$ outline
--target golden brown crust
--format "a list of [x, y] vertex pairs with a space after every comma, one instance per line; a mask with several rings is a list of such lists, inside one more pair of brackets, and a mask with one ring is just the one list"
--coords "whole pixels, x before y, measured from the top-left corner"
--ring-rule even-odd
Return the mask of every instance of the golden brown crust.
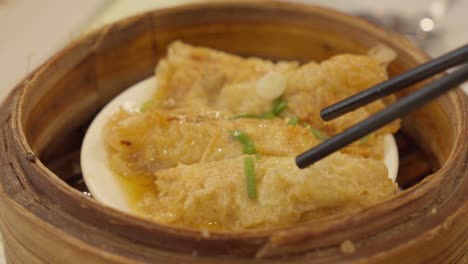
[[[366, 140], [356, 142], [306, 170], [300, 170], [294, 165], [293, 157], [313, 147], [327, 136], [337, 133], [384, 107], [383, 101], [379, 101], [329, 122], [323, 122], [319, 116], [320, 109], [386, 79], [386, 71], [376, 58], [363, 55], [339, 55], [321, 63], [311, 62], [300, 66], [297, 62], [273, 62], [256, 58], [246, 59], [222, 52], [175, 42], [169, 48], [168, 57], [160, 62], [156, 70], [157, 88], [155, 103], [143, 111], [129, 114], [122, 109], [106, 126], [105, 139], [110, 156], [110, 165], [134, 191], [133, 200], [139, 213], [160, 222], [198, 228], [237, 230], [280, 226], [346, 212], [374, 204], [392, 195], [397, 187], [388, 179], [386, 167], [383, 163], [383, 133], [394, 132], [399, 128], [398, 121], [369, 136]], [[246, 193], [242, 146], [229, 133], [233, 130], [240, 130], [249, 136], [255, 144], [256, 151], [262, 158], [255, 161], [259, 193], [259, 200], [249, 200]], [[271, 71], [286, 80], [282, 99], [289, 104], [279, 115], [266, 118], [244, 118], [237, 115], [249, 114], [260, 115], [270, 110], [274, 103], [273, 99], [266, 99], [256, 92], [256, 84]], [[297, 124], [288, 124], [292, 118], [299, 118]], [[157, 181], [155, 186], [148, 185], [152, 178]]]

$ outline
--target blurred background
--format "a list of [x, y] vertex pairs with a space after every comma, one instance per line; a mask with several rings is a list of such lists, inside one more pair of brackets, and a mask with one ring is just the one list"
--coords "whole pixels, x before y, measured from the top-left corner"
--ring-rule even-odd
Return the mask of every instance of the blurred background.
[[[84, 0], [77, 1], [68, 0], [0, 0], [0, 102], [18, 82], [72, 40], [93, 29], [130, 15], [150, 9], [167, 7], [192, 2], [201, 2], [201, 0]], [[437, 56], [462, 45], [468, 43], [468, 0], [394, 0], [390, 1], [378, 0], [283, 0], [327, 6], [345, 12], [363, 17], [402, 33], [428, 52], [431, 56]], [[0, 250], [0, 264], [5, 262]], [[206, 1], [223, 1], [221, 0], [202, 0]], [[468, 91], [467, 85], [463, 88]]]
[[[72, 40], [90, 30], [130, 15], [150, 9], [167, 7], [192, 2], [198, 2], [202, 0], [85, 0], [80, 1], [66, 0], [0, 0], [0, 101], [6, 96], [13, 86], [52, 55]], [[391, 28], [396, 31], [402, 32], [412, 39], [432, 56], [436, 56], [468, 42], [468, 0], [395, 0], [391, 1], [377, 0], [282, 0], [308, 3], [326, 6], [353, 14], [362, 16]], [[223, 1], [221, 0], [207, 0], [211, 1]]]

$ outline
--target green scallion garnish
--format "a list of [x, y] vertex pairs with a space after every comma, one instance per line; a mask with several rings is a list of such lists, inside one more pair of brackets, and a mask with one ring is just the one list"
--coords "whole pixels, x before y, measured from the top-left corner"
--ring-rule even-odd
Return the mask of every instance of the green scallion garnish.
[[228, 132], [237, 140], [241, 143], [244, 155], [245, 154], [256, 154], [256, 151], [255, 146], [252, 140], [248, 135], [243, 132], [239, 130], [233, 130]]
[[248, 197], [252, 199], [256, 199], [257, 197], [257, 190], [256, 181], [255, 168], [254, 159], [250, 156], [244, 158], [244, 170], [246, 178], [247, 190]]
[[270, 111], [274, 116], [277, 116], [282, 112], [288, 107], [288, 103], [280, 97], [279, 97], [274, 100], [273, 105]]
[[370, 137], [370, 135], [368, 135], [364, 136], [364, 137], [360, 139], [360, 144], [364, 144], [367, 143]]
[[292, 125], [293, 126], [298, 125], [300, 121], [298, 117], [296, 116], [294, 116], [289, 120], [288, 125]]
[[155, 103], [154, 99], [150, 99], [146, 101], [141, 105], [140, 110], [142, 112], [146, 111], [147, 110]]
[[329, 137], [328, 135], [321, 131], [315, 128], [311, 127], [310, 129], [311, 131], [317, 139], [322, 140], [322, 141], [328, 139]]
[[280, 113], [281, 113], [286, 109], [288, 105], [287, 101], [283, 100], [280, 96], [273, 101], [273, 104], [271, 108], [271, 109], [264, 113], [260, 114], [243, 114], [232, 117], [229, 119], [248, 118], [268, 119], [271, 118], [278, 117]]

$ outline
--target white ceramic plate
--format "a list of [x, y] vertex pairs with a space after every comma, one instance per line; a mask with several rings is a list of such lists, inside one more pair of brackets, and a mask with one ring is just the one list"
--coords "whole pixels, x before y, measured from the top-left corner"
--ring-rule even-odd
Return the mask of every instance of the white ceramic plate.
[[[95, 118], [88, 129], [83, 141], [81, 152], [81, 165], [83, 177], [89, 190], [93, 197], [107, 205], [130, 213], [130, 208], [123, 188], [119, 183], [115, 174], [108, 166], [107, 156], [102, 133], [105, 125], [111, 116], [117, 112], [121, 107], [130, 112], [138, 112], [142, 103], [146, 102], [151, 96], [156, 86], [156, 77], [151, 77], [136, 84], [122, 93], [105, 106]], [[384, 162], [388, 169], [389, 174], [389, 178], [395, 181], [398, 169], [398, 152], [396, 142], [392, 134], [386, 134], [384, 137]]]
[[151, 77], [136, 84], [123, 92], [106, 105], [98, 114], [92, 122], [88, 129], [84, 138], [81, 150], [81, 166], [83, 178], [90, 192], [94, 198], [112, 207], [128, 212], [130, 212], [130, 206], [126, 198], [123, 188], [118, 181], [116, 175], [108, 166], [107, 155], [103, 139], [103, 129], [109, 118], [118, 111], [122, 107], [128, 111], [132, 112], [139, 111], [140, 105], [149, 99], [156, 86], [156, 77]]

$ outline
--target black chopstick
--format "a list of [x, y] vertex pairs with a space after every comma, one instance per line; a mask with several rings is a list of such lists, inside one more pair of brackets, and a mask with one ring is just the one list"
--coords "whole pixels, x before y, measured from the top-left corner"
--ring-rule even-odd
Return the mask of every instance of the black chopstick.
[[450, 90], [456, 87], [468, 79], [468, 63], [464, 65], [452, 73], [433, 82], [421, 89], [403, 98], [372, 116], [366, 119], [344, 131], [325, 141], [313, 148], [297, 156], [296, 161], [297, 166], [302, 169], [327, 156], [330, 154], [376, 130], [390, 122], [420, 107]]
[[354, 110], [364, 105], [388, 95], [392, 94], [409, 86], [452, 67], [468, 62], [468, 44], [465, 45], [457, 49], [439, 57], [395, 77], [345, 99], [321, 110], [320, 114], [323, 120], [328, 121]]

